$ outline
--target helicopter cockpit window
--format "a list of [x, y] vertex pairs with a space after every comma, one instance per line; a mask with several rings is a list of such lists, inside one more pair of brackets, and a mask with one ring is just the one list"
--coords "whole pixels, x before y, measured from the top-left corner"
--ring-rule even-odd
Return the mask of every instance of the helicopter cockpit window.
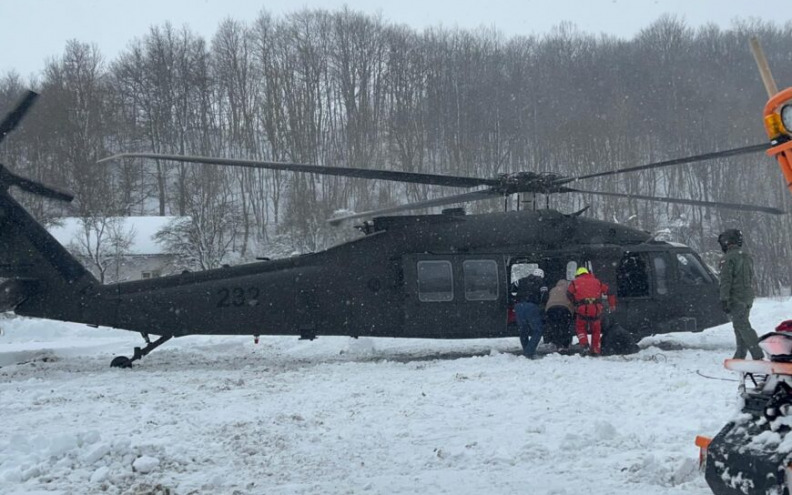
[[418, 261], [417, 266], [417, 272], [418, 292], [419, 300], [423, 302], [443, 302], [453, 300], [453, 280], [452, 269], [450, 261], [439, 261]]
[[617, 296], [622, 297], [649, 297], [649, 282], [646, 264], [642, 254], [636, 253], [628, 253], [623, 255], [618, 264], [616, 273], [617, 283]]
[[668, 293], [667, 280], [667, 267], [666, 260], [660, 255], [656, 255], [653, 260], [655, 270], [656, 282], [656, 293], [663, 295]]
[[463, 262], [465, 299], [471, 301], [494, 300], [498, 300], [498, 270], [497, 263], [492, 260], [468, 260]]
[[699, 285], [712, 283], [712, 279], [698, 259], [691, 253], [677, 253], [676, 255], [680, 279], [681, 283], [689, 285]]

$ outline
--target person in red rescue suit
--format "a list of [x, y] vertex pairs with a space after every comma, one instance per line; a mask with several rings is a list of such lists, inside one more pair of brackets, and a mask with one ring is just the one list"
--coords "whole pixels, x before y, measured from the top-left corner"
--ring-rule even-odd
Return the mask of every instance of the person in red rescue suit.
[[592, 339], [590, 350], [592, 355], [601, 355], [601, 321], [603, 313], [603, 297], [607, 297], [611, 311], [616, 308], [616, 296], [609, 293], [609, 287], [598, 279], [584, 267], [580, 267], [576, 272], [576, 278], [570, 284], [567, 290], [567, 296], [575, 308], [575, 331], [578, 337], [580, 346], [587, 349], [588, 345], [587, 329], [591, 331]]

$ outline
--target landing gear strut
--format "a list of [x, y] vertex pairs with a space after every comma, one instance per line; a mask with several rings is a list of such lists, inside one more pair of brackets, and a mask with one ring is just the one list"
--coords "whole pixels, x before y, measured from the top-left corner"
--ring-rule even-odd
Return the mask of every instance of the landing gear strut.
[[129, 358], [125, 356], [116, 356], [111, 362], [111, 367], [130, 368], [133, 362], [142, 358], [161, 345], [172, 338], [172, 335], [164, 335], [152, 342], [147, 338], [145, 339], [147, 344], [144, 348], [136, 347], [134, 348], [133, 357]]

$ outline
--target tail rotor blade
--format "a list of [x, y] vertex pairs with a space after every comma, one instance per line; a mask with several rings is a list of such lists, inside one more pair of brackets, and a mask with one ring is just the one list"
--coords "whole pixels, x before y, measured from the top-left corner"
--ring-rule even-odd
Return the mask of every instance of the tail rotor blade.
[[66, 202], [70, 202], [74, 199], [73, 195], [65, 191], [60, 190], [52, 186], [45, 185], [45, 184], [20, 177], [17, 176], [16, 181], [12, 184], [30, 193], [49, 198]]
[[74, 197], [72, 194], [44, 184], [39, 182], [24, 178], [10, 172], [0, 164], [0, 186], [3, 190], [7, 190], [11, 186], [15, 186], [29, 193], [53, 199], [67, 202], [71, 202]]
[[12, 131], [17, 127], [25, 115], [33, 105], [39, 94], [29, 90], [20, 100], [13, 109], [0, 123], [0, 142]]

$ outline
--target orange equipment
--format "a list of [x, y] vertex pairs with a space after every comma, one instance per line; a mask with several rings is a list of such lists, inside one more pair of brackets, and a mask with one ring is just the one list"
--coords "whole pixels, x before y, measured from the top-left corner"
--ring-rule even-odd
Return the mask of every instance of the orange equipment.
[[[788, 187], [792, 193], [792, 129], [786, 127], [792, 124], [792, 94], [792, 88], [787, 88], [772, 96], [765, 106], [764, 111], [764, 122], [766, 130], [773, 146], [766, 152], [770, 156], [776, 157]], [[782, 112], [786, 118], [782, 120]]]
[[772, 146], [766, 153], [776, 158], [783, 174], [788, 188], [792, 193], [792, 87], [779, 91], [771, 72], [769, 65], [757, 37], [749, 40], [752, 53], [767, 93], [770, 99], [765, 106], [763, 115], [765, 127]]

